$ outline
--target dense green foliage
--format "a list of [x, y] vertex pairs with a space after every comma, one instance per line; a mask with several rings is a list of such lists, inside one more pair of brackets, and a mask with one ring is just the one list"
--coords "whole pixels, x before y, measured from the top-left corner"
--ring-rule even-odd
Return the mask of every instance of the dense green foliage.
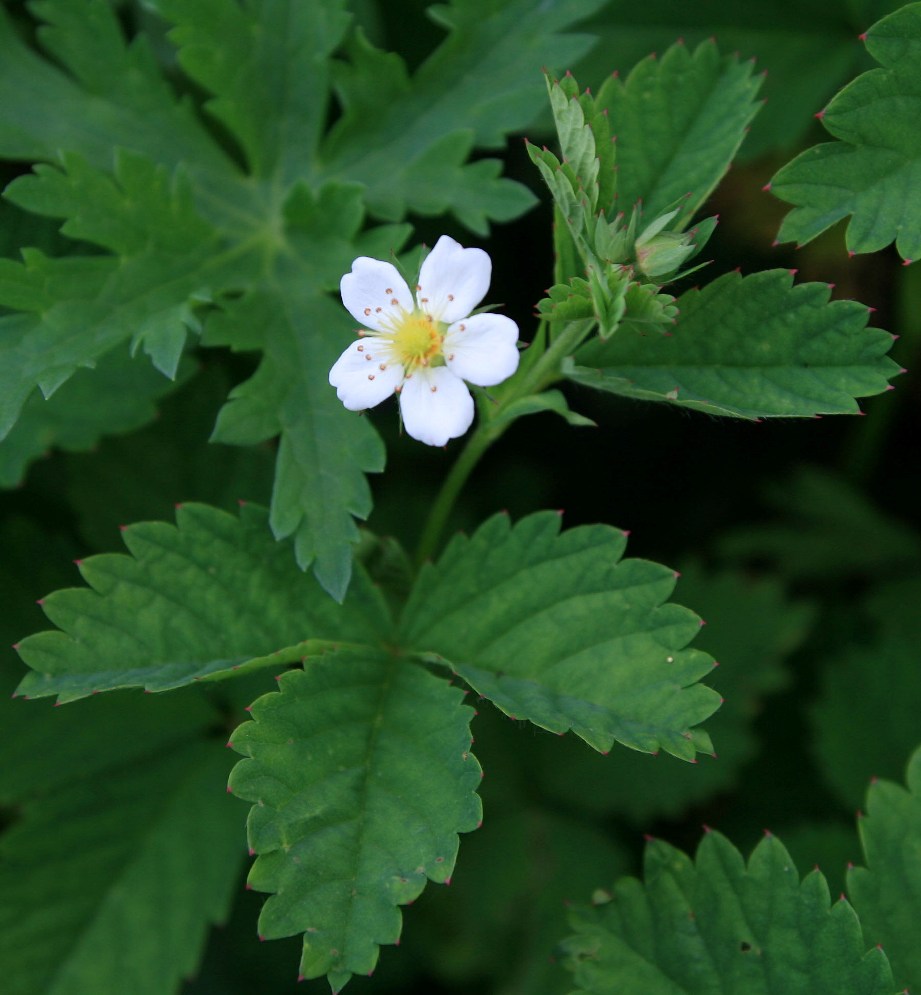
[[[0, 10], [0, 601], [0, 628], [15, 651], [0, 657], [6, 753], [0, 768], [0, 958], [4, 989], [16, 995], [279, 995], [295, 990], [507, 995], [851, 992], [880, 995], [921, 987], [915, 930], [921, 875], [921, 685], [917, 676], [921, 583], [912, 375], [892, 381], [921, 354], [917, 110], [921, 3], [851, 0], [847, 4], [652, 0], [455, 0], [426, 10], [422, 0], [34, 0]], [[412, 402], [434, 423], [474, 410], [442, 450], [419, 444]], [[368, 412], [329, 371], [335, 362], [370, 392], [401, 371]], [[508, 338], [502, 378], [490, 366], [498, 328]]]

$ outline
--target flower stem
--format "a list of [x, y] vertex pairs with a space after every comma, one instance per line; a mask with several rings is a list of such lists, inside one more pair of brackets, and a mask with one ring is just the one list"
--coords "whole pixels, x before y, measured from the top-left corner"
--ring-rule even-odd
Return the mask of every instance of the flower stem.
[[540, 392], [561, 378], [560, 369], [562, 361], [587, 337], [595, 323], [588, 321], [570, 323], [534, 363], [522, 364], [521, 376], [512, 377], [489, 416], [482, 406], [480, 412], [481, 420], [445, 479], [432, 507], [420, 538], [415, 557], [415, 564], [417, 571], [436, 551], [443, 531], [458, 496], [477, 463], [493, 443], [499, 439], [513, 422], [514, 418], [501, 419], [502, 412], [516, 400]]
[[429, 514], [416, 551], [415, 564], [417, 570], [435, 553], [442, 532], [456, 500], [463, 486], [479, 460], [491, 444], [501, 433], [501, 429], [497, 434], [488, 423], [481, 423], [466, 444], [444, 481]]

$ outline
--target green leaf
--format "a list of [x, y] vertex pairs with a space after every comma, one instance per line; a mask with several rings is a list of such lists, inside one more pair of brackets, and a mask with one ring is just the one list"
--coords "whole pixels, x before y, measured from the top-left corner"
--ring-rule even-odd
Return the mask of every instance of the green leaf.
[[873, 777], [898, 777], [906, 754], [918, 743], [918, 715], [921, 710], [921, 684], [917, 648], [921, 640], [921, 580], [914, 578], [879, 585], [863, 603], [849, 604], [847, 613], [857, 626], [856, 637], [842, 647], [833, 646], [822, 661], [821, 691], [812, 710], [814, 754], [830, 786], [849, 807], [856, 807], [861, 803], [867, 783]]
[[866, 34], [867, 49], [881, 66], [861, 75], [838, 93], [821, 115], [824, 128], [839, 141], [816, 145], [802, 153], [775, 175], [770, 189], [779, 197], [795, 206], [782, 223], [778, 240], [806, 243], [843, 218], [851, 216], [846, 235], [846, 244], [851, 253], [879, 251], [892, 242], [906, 262], [921, 256], [921, 217], [914, 194], [921, 179], [921, 142], [916, 125], [921, 109], [921, 92], [916, 85], [921, 64], [921, 3], [907, 4], [877, 23]]
[[582, 526], [560, 534], [560, 516], [547, 512], [526, 517], [513, 527], [506, 515], [491, 518], [470, 538], [456, 536], [437, 563], [423, 568], [404, 611], [399, 638], [405, 648], [442, 657], [464, 680], [503, 711], [558, 733], [570, 728], [598, 751], [609, 750], [614, 740], [646, 753], [662, 749], [690, 761], [699, 750], [712, 751], [707, 734], [691, 729], [717, 709], [718, 695], [696, 682], [713, 668], [713, 660], [701, 651], [684, 649], [700, 628], [698, 618], [682, 607], [665, 603], [674, 588], [675, 572], [645, 560], [620, 560], [626, 544], [624, 533], [606, 526]]
[[[471, 145], [500, 148], [507, 133], [525, 127], [540, 106], [541, 67], [567, 65], [591, 45], [590, 37], [565, 33], [568, 27], [601, 5], [602, 0], [564, 0], [548, 5], [539, 0], [458, 0], [432, 9], [433, 17], [451, 32], [410, 78], [400, 60], [377, 51], [361, 38], [350, 49], [351, 64], [337, 71], [337, 84], [346, 110], [321, 150], [322, 178], [345, 176], [365, 184], [368, 207], [377, 217], [401, 219], [408, 210], [430, 214], [436, 206], [433, 196], [439, 189], [452, 192], [450, 207], [465, 223], [481, 211], [472, 193], [487, 180], [487, 203], [497, 205], [502, 213], [488, 212], [488, 216], [507, 218], [533, 204], [533, 197], [511, 181], [496, 181], [489, 175], [496, 167], [480, 163], [458, 169]], [[445, 192], [438, 204], [447, 206]]]
[[150, 0], [152, 8], [175, 25], [169, 36], [177, 47], [179, 61], [188, 76], [214, 95], [205, 107], [232, 132], [244, 150], [250, 172], [257, 176], [276, 176], [288, 182], [302, 175], [316, 148], [327, 113], [328, 57], [342, 39], [350, 19], [343, 0], [327, 0], [306, 4], [297, 0], [257, 0], [243, 4], [234, 0]]
[[780, 585], [735, 571], [707, 572], [694, 565], [682, 569], [677, 595], [708, 622], [694, 643], [720, 663], [707, 682], [726, 699], [706, 725], [718, 755], [698, 757], [693, 765], [679, 763], [668, 757], [620, 751], [602, 758], [571, 738], [536, 737], [528, 753], [529, 779], [570, 811], [619, 816], [646, 827], [656, 818], [677, 818], [696, 804], [732, 788], [759, 748], [753, 724], [766, 696], [786, 684], [785, 658], [797, 648], [807, 633], [811, 612], [806, 604], [789, 601]]
[[[250, 445], [281, 434], [272, 504], [271, 527], [277, 539], [294, 536], [297, 561], [303, 569], [312, 564], [320, 584], [339, 602], [345, 595], [352, 572], [352, 545], [359, 537], [353, 517], [367, 518], [372, 506], [371, 494], [364, 473], [384, 470], [384, 448], [369, 419], [345, 410], [328, 384], [327, 375], [340, 349], [348, 343], [349, 315], [326, 298], [306, 295], [288, 296], [251, 295], [227, 310], [215, 335], [225, 335], [225, 328], [260, 328], [265, 336], [263, 360], [253, 377], [234, 389], [218, 420], [213, 437], [216, 441]], [[332, 337], [341, 330], [339, 343]]]
[[57, 695], [62, 703], [106, 689], [139, 686], [155, 692], [176, 687], [210, 676], [227, 676], [245, 666], [272, 666], [293, 662], [318, 650], [317, 641], [374, 638], [387, 630], [387, 610], [378, 596], [360, 580], [355, 586], [355, 603], [339, 608], [324, 593], [312, 578], [297, 569], [286, 546], [272, 542], [264, 510], [246, 504], [238, 518], [204, 505], [179, 506], [176, 526], [154, 521], [127, 527], [122, 534], [131, 554], [104, 554], [80, 561], [80, 571], [90, 588], [63, 590], [44, 598], [43, 609], [60, 630], [31, 635], [20, 643], [20, 655], [33, 671], [24, 678], [17, 692], [29, 696]]
[[[180, 981], [197, 967], [208, 925], [225, 918], [241, 861], [241, 811], [226, 796], [227, 757], [213, 740], [189, 740], [165, 749], [151, 740], [143, 757], [112, 759], [113, 738], [106, 729], [107, 765], [81, 771], [78, 762], [88, 748], [97, 759], [98, 724], [64, 744], [54, 738], [48, 714], [31, 723], [46, 734], [41, 749], [51, 757], [50, 743], [56, 743], [54, 767], [66, 764], [68, 777], [61, 784], [46, 778], [33, 786], [34, 796], [20, 802], [20, 819], [0, 835], [0, 957], [4, 965], [4, 991], [10, 995], [64, 995], [124, 991], [144, 995], [160, 995], [177, 990]], [[119, 701], [127, 719], [137, 710]]]
[[259, 933], [268, 939], [305, 932], [301, 972], [308, 979], [327, 974], [335, 992], [354, 974], [369, 974], [376, 966], [379, 944], [398, 942], [401, 926], [399, 906], [415, 900], [428, 880], [449, 881], [458, 849], [458, 834], [478, 827], [482, 811], [476, 792], [482, 773], [469, 750], [472, 709], [461, 705], [462, 693], [409, 661], [366, 647], [311, 661], [305, 670], [291, 671], [279, 680], [279, 691], [260, 698], [252, 706], [252, 719], [231, 736], [234, 748], [248, 757], [233, 770], [230, 785], [238, 796], [255, 803], [248, 821], [249, 846], [259, 855], [250, 872], [249, 885], [257, 891], [272, 892], [259, 919]]
[[626, 71], [652, 52], [662, 52], [680, 37], [691, 47], [713, 38], [723, 52], [739, 52], [744, 59], [755, 57], [764, 74], [763, 94], [767, 102], [755, 118], [740, 155], [749, 160], [771, 151], [795, 149], [805, 138], [815, 112], [822, 108], [837, 88], [860, 68], [862, 53], [857, 37], [874, 18], [902, 4], [903, 0], [888, 0], [860, 5], [853, 3], [830, 4], [824, 0], [797, 0], [794, 17], [788, 0], [760, 0], [756, 3], [738, 4], [720, 0], [698, 0], [694, 3], [676, 5], [674, 0], [649, 0], [640, 5], [628, 0], [612, 0], [583, 27], [599, 37], [598, 45], [573, 69], [579, 78], [594, 81], [606, 78], [613, 70]]
[[906, 789], [885, 780], [872, 783], [867, 794], [866, 815], [859, 817], [859, 828], [867, 867], [850, 867], [847, 877], [849, 895], [859, 915], [867, 944], [881, 944], [892, 965], [897, 986], [914, 989], [921, 985], [921, 953], [915, 940], [918, 920], [921, 913], [921, 787], [921, 750], [915, 750], [908, 764]]
[[590, 343], [579, 351], [569, 378], [578, 383], [625, 396], [666, 402], [702, 411], [745, 418], [806, 416], [860, 411], [854, 399], [882, 392], [899, 367], [885, 356], [893, 338], [882, 330], [865, 328], [869, 309], [851, 300], [829, 301], [830, 289], [819, 283], [794, 285], [790, 272], [771, 270], [744, 277], [734, 273], [725, 274], [701, 290], [691, 290], [678, 299], [680, 313], [672, 335], [644, 335], [628, 328], [605, 343]]
[[576, 992], [588, 995], [641, 992], [651, 995], [703, 995], [718, 991], [727, 995], [807, 995], [848, 992], [854, 995], [892, 995], [895, 989], [887, 959], [878, 948], [866, 952], [855, 912], [843, 899], [832, 905], [822, 873], [813, 870], [803, 881], [778, 838], [768, 835], [754, 850], [747, 865], [738, 851], [720, 833], [708, 832], [702, 839], [694, 862], [668, 844], [654, 840], [646, 845], [643, 883], [631, 878], [621, 879], [596, 907], [575, 913], [571, 922], [577, 933], [565, 941], [566, 964], [575, 976]]
[[102, 358], [92, 372], [81, 369], [46, 401], [37, 390], [26, 401], [19, 419], [9, 434], [0, 444], [0, 486], [11, 487], [21, 482], [30, 463], [53, 447], [73, 451], [85, 451], [96, 445], [102, 436], [130, 432], [153, 419], [157, 410], [154, 403], [177, 386], [144, 361], [130, 358], [127, 351], [115, 350]]
[[692, 54], [684, 45], [671, 46], [661, 59], [648, 58], [638, 64], [624, 81], [609, 75], [598, 94], [596, 108], [607, 111], [616, 140], [618, 204], [625, 212], [641, 201], [644, 217], [650, 221], [670, 210], [682, 200], [679, 218], [673, 227], [684, 228], [726, 172], [758, 108], [755, 99], [761, 80], [752, 76], [752, 64], [720, 56], [713, 41], [701, 43]]
[[39, 30], [39, 37], [46, 49], [69, 73], [26, 46], [6, 14], [0, 8], [0, 156], [18, 161], [58, 161], [61, 149], [77, 153], [98, 168], [110, 169], [114, 146], [132, 150], [171, 169], [183, 161], [194, 165], [195, 174], [221, 184], [236, 171], [231, 160], [200, 124], [188, 102], [178, 100], [143, 36], [127, 45], [112, 5], [106, 0], [43, 0], [32, 7], [50, 25]]

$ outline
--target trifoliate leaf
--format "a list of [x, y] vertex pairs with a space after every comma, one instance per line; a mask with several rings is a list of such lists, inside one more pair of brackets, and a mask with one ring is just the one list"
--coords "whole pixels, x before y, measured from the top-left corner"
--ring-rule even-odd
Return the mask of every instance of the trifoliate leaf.
[[908, 4], [878, 22], [865, 34], [868, 51], [882, 66], [858, 77], [837, 94], [821, 114], [824, 128], [839, 141], [821, 144], [806, 150], [777, 173], [770, 188], [779, 198], [795, 205], [782, 224], [778, 237], [782, 241], [807, 242], [840, 220], [851, 215], [845, 241], [850, 252], [877, 252], [894, 241], [900, 256], [909, 261], [921, 256], [921, 216], [914, 193], [921, 178], [921, 145], [917, 125], [921, 102], [917, 81], [921, 65], [921, 3]]
[[54, 447], [74, 451], [85, 451], [96, 445], [102, 436], [129, 432], [151, 420], [156, 412], [155, 402], [176, 386], [144, 360], [130, 357], [127, 350], [117, 349], [102, 358], [93, 370], [80, 370], [46, 401], [37, 390], [26, 402], [19, 419], [9, 434], [0, 444], [0, 486], [11, 487], [23, 480], [28, 464]]
[[885, 355], [893, 338], [882, 330], [866, 328], [868, 308], [850, 300], [829, 301], [830, 288], [818, 283], [794, 285], [788, 271], [771, 270], [744, 277], [730, 272], [700, 290], [691, 290], [678, 299], [679, 316], [670, 336], [655, 332], [645, 335], [625, 329], [605, 343], [589, 343], [579, 351], [570, 378], [578, 383], [630, 397], [662, 401], [706, 412], [746, 418], [807, 416], [830, 413], [856, 413], [859, 409], [854, 398], [880, 393], [900, 368]]
[[[139, 995], [165, 995], [198, 965], [208, 925], [225, 917], [242, 858], [242, 811], [224, 793], [229, 758], [214, 740], [188, 740], [180, 745], [113, 763], [91, 779], [74, 765], [66, 782], [45, 794], [48, 782], [37, 784], [35, 796], [20, 802], [20, 819], [0, 836], [0, 956], [4, 965], [4, 991], [10, 995], [64, 995], [124, 991]], [[55, 745], [63, 756], [79, 758], [88, 737]], [[53, 726], [46, 714], [41, 725], [48, 734]], [[98, 742], [100, 727], [93, 726], [93, 740]]]
[[386, 629], [386, 607], [366, 584], [356, 583], [356, 606], [338, 607], [324, 593], [312, 577], [299, 572], [286, 546], [273, 542], [264, 510], [244, 505], [238, 518], [204, 505], [189, 504], [177, 508], [177, 527], [157, 521], [128, 526], [122, 534], [131, 554], [104, 554], [81, 561], [79, 570], [90, 587], [58, 591], [43, 600], [43, 609], [60, 630], [40, 633], [24, 639], [19, 648], [22, 658], [34, 670], [23, 679], [17, 693], [33, 696], [58, 695], [58, 701], [71, 701], [99, 690], [138, 686], [157, 692], [244, 667], [292, 663], [315, 651], [314, 641], [372, 638]]
[[480, 822], [479, 765], [469, 750], [471, 709], [461, 705], [462, 693], [407, 659], [369, 648], [340, 651], [282, 676], [278, 692], [261, 697], [251, 706], [252, 720], [239, 727], [230, 739], [235, 749], [247, 756], [233, 771], [230, 784], [235, 794], [254, 803], [248, 822], [249, 847], [259, 855], [250, 872], [249, 885], [257, 891], [271, 892], [259, 920], [259, 934], [267, 939], [305, 933], [301, 972], [308, 979], [328, 974], [333, 991], [339, 991], [352, 974], [369, 974], [376, 966], [379, 944], [398, 942], [402, 926], [398, 906], [415, 900], [428, 879], [441, 883], [450, 879], [458, 849], [458, 833], [474, 830]]
[[708, 621], [694, 644], [713, 655], [720, 665], [707, 680], [726, 700], [707, 723], [717, 756], [700, 756], [694, 765], [682, 764], [667, 756], [653, 756], [621, 750], [602, 758], [571, 738], [536, 737], [525, 760], [532, 780], [570, 811], [617, 815], [645, 827], [655, 818], [678, 818], [687, 808], [734, 786], [747, 762], [759, 751], [753, 723], [766, 696], [785, 684], [784, 660], [805, 637], [811, 612], [807, 605], [789, 602], [779, 584], [765, 580], [757, 581], [735, 570], [709, 574], [698, 567], [683, 568], [677, 591], [679, 597]]
[[699, 619], [686, 609], [666, 602], [675, 585], [675, 572], [643, 560], [619, 560], [627, 542], [622, 532], [606, 526], [583, 526], [560, 533], [560, 517], [550, 511], [529, 516], [512, 527], [506, 515], [492, 518], [471, 537], [455, 537], [437, 563], [423, 568], [403, 614], [400, 639], [405, 648], [439, 655], [479, 693], [508, 713], [555, 732], [571, 729], [597, 750], [609, 750], [614, 740], [647, 753], [662, 749], [690, 761], [699, 750], [712, 750], [706, 734], [692, 729], [718, 707], [718, 695], [696, 682], [713, 668], [712, 657], [685, 647], [699, 630]]
[[874, 781], [867, 794], [866, 814], [859, 818], [858, 824], [867, 867], [851, 867], [847, 876], [848, 893], [860, 918], [867, 944], [880, 944], [891, 963], [897, 986], [916, 991], [921, 984], [921, 952], [916, 941], [918, 919], [921, 914], [921, 780], [921, 750], [916, 750], [909, 761], [907, 775], [907, 790], [889, 781]]
[[692, 53], [683, 45], [672, 46], [660, 59], [648, 58], [634, 68], [625, 81], [610, 75], [599, 91], [595, 107], [606, 110], [616, 140], [618, 205], [627, 213], [640, 201], [645, 219], [649, 221], [670, 210], [681, 200], [677, 229], [685, 226], [725, 173], [757, 109], [755, 99], [761, 80], [752, 75], [752, 63], [739, 63], [737, 58], [722, 58], [713, 41], [703, 43]]
[[721, 834], [708, 831], [698, 847], [695, 861], [664, 842], [654, 840], [646, 845], [643, 883], [631, 878], [621, 879], [608, 894], [599, 895], [595, 908], [577, 911], [571, 921], [577, 933], [564, 942], [566, 965], [574, 976], [577, 994], [600, 995], [640, 992], [656, 995], [801, 995], [849, 993], [856, 995], [892, 995], [895, 989], [886, 956], [878, 949], [867, 951], [854, 910], [843, 899], [831, 905], [828, 887], [821, 873], [813, 870], [801, 883], [798, 871], [778, 838], [769, 835], [756, 847], [746, 865], [739, 851]]
[[919, 737], [918, 715], [921, 710], [921, 673], [918, 666], [918, 646], [921, 641], [921, 581], [916, 578], [878, 586], [862, 605], [850, 605], [848, 610], [852, 617], [859, 611], [863, 638], [829, 652], [823, 662], [821, 688], [813, 712], [813, 750], [830, 786], [849, 807], [860, 806], [867, 783], [873, 777], [898, 778], [906, 754], [916, 745]]

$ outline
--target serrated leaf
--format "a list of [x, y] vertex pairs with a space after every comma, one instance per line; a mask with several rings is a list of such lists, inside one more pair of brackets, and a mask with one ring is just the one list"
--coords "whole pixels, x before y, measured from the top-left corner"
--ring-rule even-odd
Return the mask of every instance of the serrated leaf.
[[677, 589], [679, 598], [699, 613], [708, 623], [695, 641], [699, 648], [712, 654], [720, 665], [707, 680], [726, 700], [707, 723], [717, 756], [700, 756], [694, 765], [681, 764], [666, 756], [652, 757], [623, 750], [601, 758], [567, 736], [562, 740], [538, 736], [528, 753], [529, 778], [570, 811], [617, 816], [644, 827], [657, 818], [677, 818], [695, 804], [735, 786], [745, 765], [759, 752], [753, 723], [766, 697], [786, 683], [785, 659], [805, 637], [811, 614], [808, 605], [789, 601], [779, 583], [755, 579], [735, 571], [707, 572], [695, 565], [683, 568]]
[[21, 482], [30, 463], [54, 447], [71, 451], [83, 451], [91, 448], [104, 436], [129, 432], [150, 421], [156, 414], [155, 402], [179, 384], [169, 381], [145, 361], [131, 358], [126, 350], [116, 350], [102, 358], [92, 371], [80, 370], [46, 401], [37, 390], [26, 401], [19, 419], [9, 434], [0, 444], [0, 486], [11, 487]]
[[921, 217], [913, 194], [921, 178], [921, 141], [915, 124], [921, 111], [921, 92], [916, 85], [921, 64], [921, 4], [907, 4], [877, 23], [865, 34], [868, 51], [884, 68], [869, 70], [839, 92], [821, 115], [824, 128], [839, 141], [811, 147], [775, 174], [770, 188], [779, 198], [795, 205], [783, 222], [777, 239], [806, 243], [843, 218], [851, 216], [845, 239], [850, 252], [877, 252], [894, 241], [897, 250], [908, 262], [921, 255]]
[[179, 62], [188, 75], [214, 96], [205, 107], [235, 135], [245, 153], [250, 172], [257, 176], [278, 176], [284, 183], [301, 176], [315, 151], [326, 118], [328, 57], [340, 41], [350, 21], [343, 0], [304, 3], [299, 0], [258, 0], [242, 4], [232, 0], [147, 0], [154, 10], [175, 25], [169, 36], [178, 48]]
[[906, 754], [916, 745], [919, 736], [918, 715], [921, 710], [921, 676], [919, 672], [917, 647], [921, 641], [921, 580], [916, 577], [878, 586], [862, 604], [851, 604], [849, 613], [858, 623], [859, 638], [842, 647], [836, 647], [822, 659], [821, 687], [812, 711], [814, 755], [831, 788], [849, 806], [858, 807], [870, 777], [898, 777]]
[[606, 110], [617, 142], [617, 193], [620, 210], [629, 211], [640, 201], [646, 219], [651, 220], [674, 208], [675, 202], [682, 200], [677, 229], [685, 227], [726, 171], [744, 137], [748, 125], [758, 109], [755, 99], [761, 80], [752, 75], [752, 63], [739, 63], [738, 58], [722, 58], [713, 42], [702, 42], [692, 54], [684, 45], [671, 46], [661, 59], [649, 58], [638, 64], [624, 81], [609, 76], [597, 95], [596, 108]]
[[252, 719], [231, 736], [234, 748], [248, 757], [234, 768], [230, 784], [236, 795], [254, 803], [248, 823], [250, 846], [259, 855], [250, 872], [249, 885], [271, 894], [260, 916], [259, 931], [266, 939], [305, 933], [301, 972], [306, 978], [328, 974], [333, 991], [338, 991], [353, 973], [369, 974], [376, 966], [379, 944], [397, 942], [402, 925], [398, 906], [416, 899], [428, 879], [441, 883], [450, 878], [458, 848], [458, 833], [474, 830], [480, 822], [479, 766], [469, 750], [471, 709], [460, 704], [463, 693], [409, 661], [368, 647], [311, 661], [304, 671], [290, 671], [279, 680], [279, 692], [261, 697], [251, 706]]
[[917, 924], [921, 910], [921, 792], [921, 750], [915, 750], [908, 764], [906, 789], [887, 781], [873, 781], [867, 793], [866, 812], [858, 822], [866, 867], [850, 867], [847, 876], [848, 894], [859, 915], [867, 945], [880, 944], [891, 962], [897, 985], [908, 990], [921, 986], [921, 952], [916, 941]]
[[682, 607], [665, 603], [675, 585], [674, 571], [643, 560], [619, 560], [627, 543], [622, 532], [606, 526], [582, 526], [559, 534], [560, 516], [548, 511], [530, 516], [512, 526], [505, 515], [492, 518], [470, 538], [456, 537], [436, 564], [424, 567], [404, 611], [399, 637], [404, 648], [439, 655], [481, 694], [505, 712], [558, 733], [570, 728], [598, 751], [609, 750], [614, 740], [647, 753], [661, 748], [690, 761], [698, 750], [711, 749], [707, 735], [691, 728], [709, 716], [719, 704], [717, 694], [696, 682], [711, 670], [714, 661], [706, 654], [684, 648], [699, 630], [698, 618]]
[[[565, 33], [568, 27], [600, 6], [601, 0], [564, 0], [548, 5], [539, 0], [455, 0], [452, 4], [433, 7], [433, 16], [451, 32], [410, 79], [404, 67], [363, 41], [350, 48], [352, 67], [338, 71], [337, 80], [347, 110], [321, 149], [322, 177], [344, 176], [366, 184], [369, 209], [380, 218], [399, 219], [409, 210], [430, 211], [432, 193], [440, 187], [466, 194], [483, 165], [463, 167], [470, 172], [462, 180], [457, 174], [460, 148], [471, 145], [470, 129], [477, 146], [500, 147], [507, 132], [525, 127], [540, 106], [541, 67], [567, 65], [591, 45], [589, 37]], [[490, 200], [502, 205], [504, 216], [525, 209], [533, 199], [506, 181], [490, 193]], [[460, 195], [450, 206], [466, 223], [475, 202]], [[441, 167], [430, 152], [437, 143], [441, 149]], [[426, 180], [417, 193], [415, 185], [421, 175]]]
[[824, 0], [797, 0], [794, 17], [788, 0], [762, 0], [748, 4], [731, 4], [723, 0], [704, 0], [676, 6], [673, 0], [649, 0], [640, 6], [628, 0], [612, 0], [584, 26], [600, 39], [596, 47], [573, 69], [581, 79], [601, 80], [614, 70], [625, 72], [652, 52], [662, 52], [680, 37], [691, 47], [714, 37], [722, 52], [739, 52], [744, 59], [756, 58], [759, 71], [763, 70], [765, 104], [754, 119], [751, 132], [740, 152], [748, 161], [768, 152], [793, 149], [802, 143], [816, 111], [823, 107], [837, 88], [861, 67], [862, 52], [856, 36], [876, 17], [901, 4], [902, 0], [883, 0], [871, 3], [830, 4]]
[[881, 950], [866, 951], [857, 917], [844, 899], [831, 906], [828, 888], [821, 873], [813, 870], [803, 881], [778, 838], [768, 835], [754, 850], [747, 864], [727, 838], [711, 831], [702, 838], [694, 862], [668, 844], [655, 840], [647, 844], [644, 860], [644, 882], [622, 878], [595, 908], [577, 912], [571, 922], [577, 933], [563, 944], [579, 994], [600, 995], [640, 991], [654, 995], [704, 995], [717, 991], [730, 995], [808, 995], [847, 992], [853, 995], [892, 995], [894, 988], [890, 968]]
[[122, 535], [132, 555], [104, 554], [81, 561], [79, 570], [90, 587], [61, 590], [43, 599], [43, 609], [60, 630], [39, 633], [23, 640], [18, 651], [33, 671], [24, 678], [17, 692], [29, 696], [58, 695], [58, 701], [71, 701], [99, 690], [136, 686], [161, 691], [214, 675], [226, 676], [245, 665], [266, 666], [294, 662], [316, 650], [315, 641], [373, 638], [387, 630], [387, 610], [378, 596], [359, 581], [355, 586], [356, 609], [336, 606], [310, 577], [297, 569], [286, 546], [273, 542], [264, 510], [245, 504], [238, 518], [204, 505], [189, 504], [177, 508], [177, 526], [152, 521], [127, 527]]
[[[138, 995], [162, 995], [173, 990], [198, 963], [208, 925], [225, 917], [242, 857], [242, 813], [224, 794], [228, 758], [214, 740], [187, 741], [127, 762], [105, 757], [109, 764], [92, 779], [74, 764], [65, 783], [39, 782], [35, 796], [20, 803], [20, 819], [0, 836], [0, 956], [4, 965], [4, 991], [10, 995], [68, 995], [72, 993], [129, 991]], [[65, 752], [78, 760], [89, 737], [68, 742]], [[54, 724], [34, 723], [48, 734]], [[99, 739], [99, 727], [92, 728], [93, 740]]]
[[663, 401], [711, 413], [747, 418], [806, 416], [860, 411], [854, 399], [882, 392], [900, 368], [885, 355], [893, 338], [881, 330], [866, 327], [868, 308], [850, 300], [829, 301], [830, 289], [817, 283], [795, 285], [787, 270], [771, 270], [744, 277], [734, 273], [725, 274], [701, 290], [691, 290], [678, 299], [679, 315], [671, 335], [629, 333], [627, 328], [606, 343], [589, 343], [578, 352], [570, 379], [587, 386], [635, 398]]

